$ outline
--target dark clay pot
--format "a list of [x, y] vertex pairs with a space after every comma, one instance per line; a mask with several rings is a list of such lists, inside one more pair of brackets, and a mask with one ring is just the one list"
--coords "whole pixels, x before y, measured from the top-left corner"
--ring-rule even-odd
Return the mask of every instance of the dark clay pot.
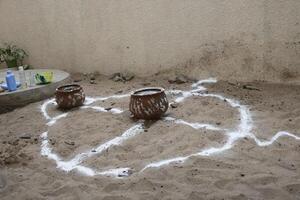
[[64, 109], [69, 109], [83, 105], [83, 104], [85, 100], [85, 95], [81, 86], [76, 84], [68, 84], [70, 85], [65, 85], [57, 88], [55, 94], [55, 98], [59, 108]]
[[131, 95], [129, 108], [134, 117], [135, 118], [140, 119], [153, 120], [161, 118], [163, 115], [167, 110], [169, 105], [168, 102], [166, 95], [163, 88], [143, 88], [145, 89], [141, 89], [137, 90]]

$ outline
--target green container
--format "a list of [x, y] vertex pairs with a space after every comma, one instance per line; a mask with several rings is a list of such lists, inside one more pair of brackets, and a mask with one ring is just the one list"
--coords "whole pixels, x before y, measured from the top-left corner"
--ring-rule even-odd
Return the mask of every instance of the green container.
[[42, 84], [47, 84], [52, 82], [53, 76], [53, 72], [45, 71], [47, 72], [42, 72], [36, 73], [34, 77], [35, 79], [35, 83], [39, 85]]

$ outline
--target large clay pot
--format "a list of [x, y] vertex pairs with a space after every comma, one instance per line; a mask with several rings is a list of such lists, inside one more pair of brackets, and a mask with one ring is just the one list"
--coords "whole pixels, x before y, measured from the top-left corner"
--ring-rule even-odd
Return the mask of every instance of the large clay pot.
[[169, 105], [168, 102], [166, 95], [163, 88], [143, 88], [145, 89], [141, 89], [137, 90], [131, 95], [129, 108], [134, 117], [135, 118], [140, 119], [153, 120], [161, 118], [163, 114], [167, 111]]
[[83, 105], [83, 104], [85, 100], [85, 95], [81, 86], [76, 84], [69, 84], [57, 88], [55, 94], [55, 98], [59, 108], [64, 109], [69, 109]]

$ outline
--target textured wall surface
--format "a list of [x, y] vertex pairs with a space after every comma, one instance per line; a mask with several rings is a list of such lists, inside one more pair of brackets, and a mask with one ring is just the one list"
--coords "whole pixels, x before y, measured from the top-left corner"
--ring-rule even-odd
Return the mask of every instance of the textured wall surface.
[[196, 77], [214, 76], [223, 79], [283, 81], [296, 82], [300, 80], [300, 0], [171, 0], [46, 0], [0, 0], [0, 42], [11, 41], [24, 48], [30, 53], [30, 58], [26, 61], [38, 68], [57, 68], [75, 72], [90, 72], [97, 71], [103, 74], [108, 74], [128, 70], [142, 76], [150, 75], [162, 70], [173, 69], [186, 69], [182, 71]]

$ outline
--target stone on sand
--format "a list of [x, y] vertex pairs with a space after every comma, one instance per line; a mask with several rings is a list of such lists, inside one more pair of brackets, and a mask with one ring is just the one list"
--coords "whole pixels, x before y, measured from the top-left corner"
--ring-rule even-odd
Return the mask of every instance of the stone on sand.
[[111, 79], [116, 82], [122, 81], [120, 82], [126, 82], [132, 80], [134, 78], [134, 74], [130, 72], [124, 72], [122, 73], [115, 73], [109, 78]]

